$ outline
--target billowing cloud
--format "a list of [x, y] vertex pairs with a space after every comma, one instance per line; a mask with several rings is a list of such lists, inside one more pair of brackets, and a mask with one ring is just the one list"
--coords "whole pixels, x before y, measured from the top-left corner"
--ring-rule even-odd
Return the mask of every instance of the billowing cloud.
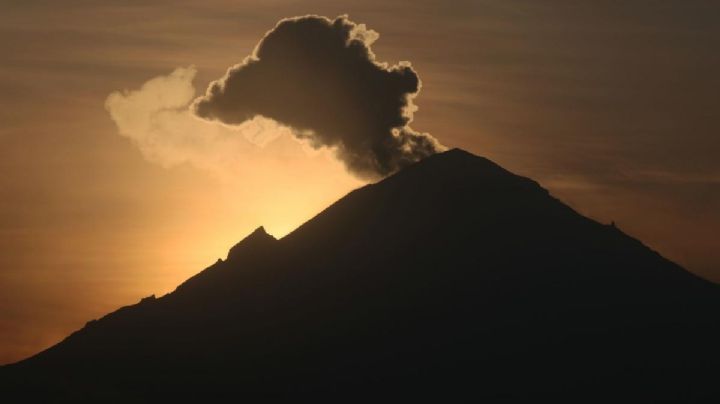
[[[120, 135], [131, 140], [149, 162], [168, 168], [180, 166], [192, 166], [203, 171], [211, 185], [203, 188], [205, 195], [194, 195], [193, 191], [182, 197], [185, 209], [195, 209], [195, 218], [204, 223], [206, 217], [217, 215], [209, 231], [217, 235], [215, 226], [222, 222], [227, 236], [235, 239], [237, 229], [245, 228], [249, 231], [262, 224], [275, 236], [283, 236], [349, 191], [363, 184], [362, 180], [350, 174], [330, 149], [315, 150], [292, 135], [290, 129], [272, 120], [258, 116], [241, 124], [232, 126], [199, 118], [188, 108], [197, 95], [192, 84], [196, 71], [191, 67], [175, 69], [172, 73], [152, 78], [136, 89], [112, 92], [107, 98], [105, 106], [117, 126]], [[214, 205], [208, 210], [209, 200]], [[219, 239], [207, 235], [218, 243]]]
[[230, 68], [225, 76], [210, 84], [205, 95], [194, 101], [194, 113], [203, 118], [233, 125], [243, 125], [259, 116], [268, 117], [292, 128], [295, 136], [309, 141], [312, 147], [331, 147], [351, 172], [364, 177], [384, 176], [443, 148], [430, 134], [416, 132], [409, 126], [416, 108], [412, 101], [421, 88], [420, 79], [409, 63], [403, 62], [393, 66], [378, 62], [370, 46], [380, 35], [361, 24], [356, 24], [343, 15], [333, 20], [317, 16], [306, 16], [281, 20], [258, 44], [254, 52], [241, 63]]
[[199, 119], [190, 112], [189, 105], [196, 96], [192, 82], [196, 74], [195, 67], [178, 68], [168, 75], [156, 77], [146, 82], [138, 90], [113, 92], [106, 100], [105, 106], [116, 124], [121, 135], [131, 139], [147, 160], [165, 167], [171, 167], [183, 164], [190, 164], [196, 167], [222, 174], [232, 174], [228, 169], [238, 161], [258, 153], [263, 146], [284, 134], [289, 134], [289, 129], [278, 124], [274, 121], [259, 116], [232, 127], [218, 123], [212, 123]]

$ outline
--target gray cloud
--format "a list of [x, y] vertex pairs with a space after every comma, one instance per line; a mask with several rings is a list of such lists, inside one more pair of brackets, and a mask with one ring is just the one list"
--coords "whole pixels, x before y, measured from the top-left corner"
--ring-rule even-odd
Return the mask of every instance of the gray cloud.
[[293, 133], [316, 147], [332, 147], [351, 172], [363, 177], [384, 176], [442, 149], [438, 141], [428, 134], [415, 132], [409, 125], [416, 108], [412, 101], [421, 88], [420, 78], [407, 61], [393, 66], [378, 62], [370, 46], [380, 36], [375, 32], [342, 16], [332, 20], [318, 16], [304, 16], [281, 20], [258, 44], [254, 52], [241, 63], [230, 68], [224, 77], [210, 84], [205, 95], [195, 100], [193, 108], [198, 117], [230, 124], [240, 124], [258, 115], [270, 118], [293, 128]]

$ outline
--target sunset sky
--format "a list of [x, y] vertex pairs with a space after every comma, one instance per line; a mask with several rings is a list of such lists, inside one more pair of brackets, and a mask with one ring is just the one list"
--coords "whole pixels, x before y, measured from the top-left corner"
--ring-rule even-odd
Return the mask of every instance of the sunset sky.
[[50, 346], [92, 319], [151, 294], [161, 295], [225, 255], [231, 246], [260, 225], [279, 238], [351, 190], [369, 181], [348, 172], [332, 151], [297, 141], [288, 128], [261, 117], [237, 126], [197, 118], [188, 105], [231, 67], [251, 55], [259, 40], [283, 18], [311, 14], [334, 18], [341, 15], [380, 34], [371, 47], [379, 63], [410, 62], [422, 81], [411, 128], [431, 135], [447, 147], [459, 147], [490, 159], [518, 174], [531, 177], [578, 211], [604, 223], [615, 222], [619, 228], [701, 276], [720, 282], [720, 126], [717, 113], [720, 94], [720, 2], [708, 0], [565, 1], [561, 0], [387, 1], [321, 1], [251, 0], [157, 1], [4, 0], [0, 1], [0, 338], [0, 364], [13, 362]]

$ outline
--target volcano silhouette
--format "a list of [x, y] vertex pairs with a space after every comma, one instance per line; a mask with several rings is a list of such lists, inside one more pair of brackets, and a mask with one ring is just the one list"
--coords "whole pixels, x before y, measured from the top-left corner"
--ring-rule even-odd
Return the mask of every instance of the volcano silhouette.
[[220, 260], [161, 298], [152, 296], [93, 321], [52, 348], [0, 370], [0, 396], [40, 398], [54, 402], [75, 400], [133, 402], [181, 399], [269, 402], [300, 398], [339, 402], [475, 401], [488, 398], [492, 402], [544, 397], [571, 397], [582, 403], [603, 397], [623, 401], [687, 400], [718, 397], [720, 289], [660, 256], [613, 225], [600, 224], [573, 211], [532, 180], [512, 174], [486, 159], [455, 149], [425, 159], [377, 183], [355, 190], [282, 239], [276, 240], [261, 227], [231, 249], [226, 260]]

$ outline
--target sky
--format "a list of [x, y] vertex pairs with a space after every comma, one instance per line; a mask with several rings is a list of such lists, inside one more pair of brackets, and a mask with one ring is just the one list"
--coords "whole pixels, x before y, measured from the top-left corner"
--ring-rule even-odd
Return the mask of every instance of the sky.
[[717, 110], [720, 91], [720, 2], [694, 0], [572, 1], [568, 0], [382, 1], [215, 0], [193, 1], [98, 1], [0, 0], [0, 337], [0, 363], [11, 363], [51, 346], [92, 319], [147, 296], [168, 293], [181, 282], [226, 255], [228, 248], [261, 225], [280, 238], [352, 189], [374, 179], [353, 171], [328, 148], [315, 149], [274, 120], [259, 118], [237, 125], [198, 118], [188, 107], [214, 81], [252, 54], [260, 39], [283, 18], [311, 14], [335, 18], [341, 14], [379, 34], [371, 46], [377, 61], [393, 66], [409, 62], [423, 84], [413, 102], [412, 129], [436, 138], [444, 147], [458, 147], [491, 159], [515, 173], [533, 178], [579, 212], [604, 223], [615, 222], [618, 227], [696, 274], [720, 282], [720, 146]]

